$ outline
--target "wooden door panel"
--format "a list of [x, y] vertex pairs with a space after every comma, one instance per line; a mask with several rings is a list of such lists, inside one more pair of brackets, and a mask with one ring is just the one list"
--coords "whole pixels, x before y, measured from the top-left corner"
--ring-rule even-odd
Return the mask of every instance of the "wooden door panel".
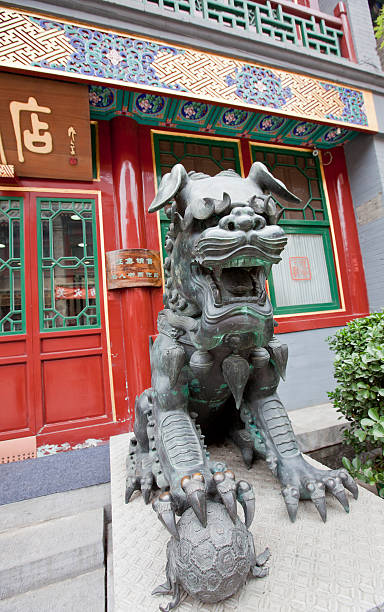
[[94, 355], [44, 361], [42, 367], [43, 389], [44, 387], [43, 402], [44, 420], [47, 425], [94, 417], [100, 417], [105, 415], [106, 409], [105, 395], [103, 382], [102, 355]]
[[1, 397], [0, 426], [1, 438], [14, 437], [17, 435], [26, 435], [30, 432], [29, 423], [29, 415], [27, 395], [27, 381], [26, 362], [0, 365], [0, 381]]
[[67, 332], [67, 335], [58, 336], [58, 337], [41, 338], [41, 354], [60, 351], [61, 352], [77, 350], [96, 349], [101, 349], [101, 333], [88, 334], [71, 333]]

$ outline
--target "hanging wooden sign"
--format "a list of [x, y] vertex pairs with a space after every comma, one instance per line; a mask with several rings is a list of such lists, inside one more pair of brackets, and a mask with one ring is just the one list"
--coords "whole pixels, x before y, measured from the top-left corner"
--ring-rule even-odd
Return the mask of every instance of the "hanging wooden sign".
[[159, 252], [146, 249], [138, 249], [131, 249], [111, 251], [106, 253], [107, 273], [107, 285], [108, 289], [117, 289], [127, 287], [134, 287], [145, 286], [158, 287], [162, 285], [161, 262]]
[[88, 89], [87, 85], [81, 85], [5, 73], [0, 73], [0, 162], [3, 174], [10, 168], [14, 167], [14, 175], [19, 176], [80, 180], [92, 180], [92, 159]]

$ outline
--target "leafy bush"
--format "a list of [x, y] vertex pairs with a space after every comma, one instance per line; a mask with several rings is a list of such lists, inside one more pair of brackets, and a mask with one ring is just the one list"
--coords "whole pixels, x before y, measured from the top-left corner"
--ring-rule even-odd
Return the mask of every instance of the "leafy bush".
[[381, 40], [380, 48], [384, 48], [384, 8], [383, 6], [377, 18], [376, 23], [374, 29], [376, 39], [380, 42]]
[[[349, 427], [344, 433], [346, 443], [354, 449], [356, 457], [351, 461], [343, 457], [343, 463], [353, 476], [371, 484], [376, 484], [380, 495], [384, 498], [384, 312], [373, 314], [367, 317], [353, 320], [327, 340], [330, 347], [336, 354], [334, 365], [337, 384], [336, 390], [328, 393], [338, 411], [343, 414], [349, 423]], [[366, 458], [369, 452], [370, 458]]]

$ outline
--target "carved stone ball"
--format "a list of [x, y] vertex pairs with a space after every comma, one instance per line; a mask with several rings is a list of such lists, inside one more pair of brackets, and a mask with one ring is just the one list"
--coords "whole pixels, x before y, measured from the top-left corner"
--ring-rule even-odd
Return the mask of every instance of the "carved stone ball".
[[253, 544], [252, 536], [242, 521], [237, 517], [235, 525], [222, 504], [207, 501], [207, 524], [206, 529], [201, 525], [192, 509], [185, 511], [178, 522], [179, 542], [174, 537], [170, 540], [167, 551], [169, 561], [175, 572], [177, 582], [193, 597], [208, 603], [215, 603], [233, 595], [244, 585], [250, 570], [251, 565]]

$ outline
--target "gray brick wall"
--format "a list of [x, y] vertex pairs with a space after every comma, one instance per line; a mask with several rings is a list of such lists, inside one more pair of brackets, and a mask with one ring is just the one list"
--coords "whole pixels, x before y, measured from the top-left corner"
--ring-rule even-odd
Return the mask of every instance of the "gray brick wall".
[[279, 340], [288, 345], [289, 355], [286, 381], [280, 383], [278, 391], [281, 398], [288, 410], [294, 410], [329, 402], [327, 391], [333, 390], [335, 386], [335, 381], [333, 377], [333, 365], [334, 355], [329, 349], [326, 338], [334, 334], [338, 328], [327, 328], [279, 335]]
[[319, 0], [319, 10], [325, 13], [327, 13], [333, 15], [334, 7], [338, 4], [338, 0]]
[[367, 0], [345, 0], [346, 6], [357, 58], [359, 64], [372, 68], [376, 68], [380, 69], [381, 67], [377, 52], [376, 45], [371, 17], [368, 2]]
[[360, 135], [345, 146], [346, 159], [353, 201], [356, 214], [358, 231], [367, 287], [370, 311], [376, 311], [384, 308], [384, 205], [383, 201], [384, 185], [384, 136], [380, 134], [375, 136]]

